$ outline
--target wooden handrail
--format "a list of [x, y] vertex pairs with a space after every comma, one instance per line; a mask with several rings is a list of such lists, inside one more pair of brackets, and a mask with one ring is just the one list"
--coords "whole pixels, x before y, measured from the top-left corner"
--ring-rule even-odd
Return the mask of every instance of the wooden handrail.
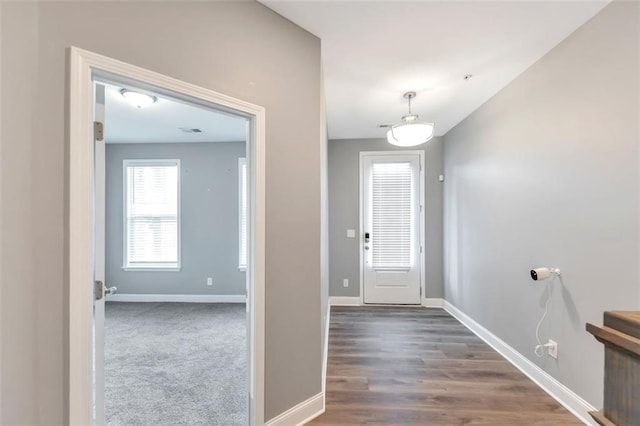
[[593, 334], [598, 341], [605, 344], [610, 344], [622, 349], [635, 356], [640, 357], [640, 339], [631, 336], [609, 327], [603, 326], [602, 327], [587, 323], [586, 329], [589, 333]]

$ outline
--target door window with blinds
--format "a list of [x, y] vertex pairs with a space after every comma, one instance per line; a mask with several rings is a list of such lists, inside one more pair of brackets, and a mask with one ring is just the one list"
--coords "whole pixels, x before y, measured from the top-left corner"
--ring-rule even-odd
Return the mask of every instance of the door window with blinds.
[[372, 247], [372, 267], [376, 270], [389, 270], [410, 269], [412, 262], [412, 232], [413, 222], [412, 218], [413, 192], [412, 166], [410, 162], [373, 162], [371, 169], [371, 195]]
[[180, 190], [179, 186], [180, 160], [125, 160], [123, 164], [124, 176], [124, 269], [180, 269]]

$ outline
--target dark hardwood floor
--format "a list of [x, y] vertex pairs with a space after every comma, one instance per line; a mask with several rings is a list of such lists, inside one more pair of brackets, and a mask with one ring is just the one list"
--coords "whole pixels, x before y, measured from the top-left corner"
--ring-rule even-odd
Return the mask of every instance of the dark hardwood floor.
[[311, 422], [312, 425], [499, 425], [578, 425], [583, 424], [490, 347], [442, 309], [396, 307], [332, 307], [329, 339], [326, 398], [326, 412]]

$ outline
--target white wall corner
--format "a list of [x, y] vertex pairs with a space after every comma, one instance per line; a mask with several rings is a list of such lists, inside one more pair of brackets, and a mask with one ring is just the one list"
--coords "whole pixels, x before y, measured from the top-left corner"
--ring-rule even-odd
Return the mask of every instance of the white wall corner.
[[504, 357], [530, 379], [585, 424], [596, 426], [598, 425], [591, 417], [588, 413], [597, 409], [531, 361], [453, 305], [445, 300], [444, 303], [444, 309]]
[[194, 303], [246, 303], [247, 299], [245, 295], [200, 295], [178, 294], [119, 294], [115, 294], [106, 296], [106, 302], [171, 302]]
[[440, 298], [423, 298], [422, 301], [422, 306], [429, 308], [443, 308], [445, 303], [444, 299]]
[[265, 426], [300, 426], [305, 424], [324, 413], [325, 409], [324, 392], [320, 392], [320, 393], [302, 402], [265, 423]]
[[332, 306], [362, 306], [362, 301], [360, 297], [350, 297], [334, 296], [330, 296], [329, 299], [329, 304]]

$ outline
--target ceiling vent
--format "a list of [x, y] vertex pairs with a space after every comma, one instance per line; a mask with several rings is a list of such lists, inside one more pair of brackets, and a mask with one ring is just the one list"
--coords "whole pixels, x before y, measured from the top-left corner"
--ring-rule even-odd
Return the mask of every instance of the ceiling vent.
[[182, 132], [187, 133], [200, 133], [204, 132], [200, 129], [196, 128], [181, 128], [183, 127], [179, 128]]

